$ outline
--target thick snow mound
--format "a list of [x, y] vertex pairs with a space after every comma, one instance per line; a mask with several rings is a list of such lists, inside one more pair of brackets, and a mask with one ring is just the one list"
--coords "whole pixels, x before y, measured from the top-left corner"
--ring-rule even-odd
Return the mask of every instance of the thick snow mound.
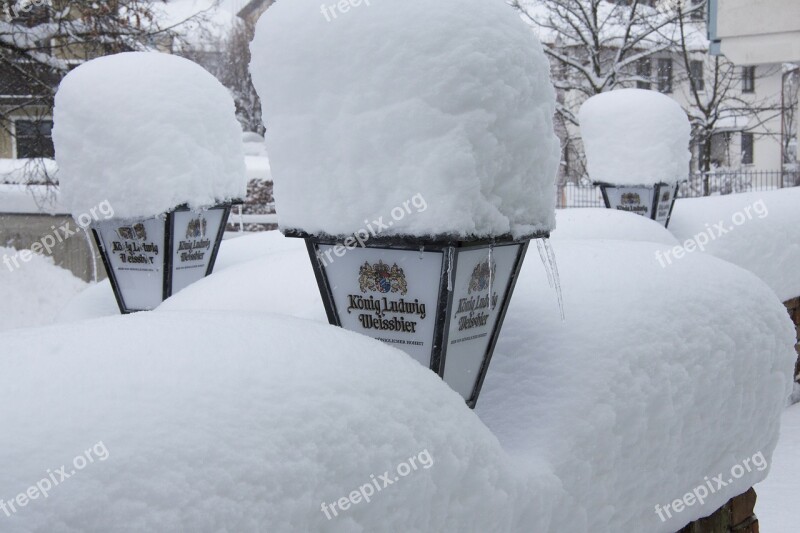
[[673, 246], [679, 243], [674, 236], [662, 225], [648, 218], [627, 212], [602, 208], [576, 208], [557, 210], [556, 220], [557, 228], [552, 235], [553, 240], [620, 240], [653, 242]]
[[278, 231], [266, 231], [262, 232], [239, 234], [225, 234], [232, 236], [222, 241], [215, 266], [214, 272], [218, 272], [232, 266], [238, 265], [250, 260], [266, 256], [277, 252], [290, 251], [302, 251], [307, 254], [304, 240], [286, 237]]
[[[170, 298], [159, 307], [159, 311], [185, 310], [258, 311], [268, 308], [296, 317], [305, 318], [327, 323], [327, 318], [319, 292], [313, 282], [307, 284], [314, 290], [298, 290], [298, 280], [314, 280], [314, 275], [307, 251], [302, 250], [279, 252], [235, 266], [203, 279]], [[243, 284], [238, 280], [249, 280]]]
[[260, 134], [253, 132], [243, 132], [242, 137], [245, 156], [265, 156], [267, 155], [265, 139]]
[[0, 184], [0, 213], [7, 214], [36, 214], [65, 215], [69, 214], [68, 210], [63, 206], [58, 189], [52, 186], [44, 185]]
[[790, 188], [773, 191], [741, 194], [695, 199], [680, 199], [676, 203], [669, 229], [681, 242], [690, 241], [701, 244], [706, 252], [744, 268], [756, 274], [771, 287], [783, 302], [800, 296], [800, 188]]
[[[276, 2], [260, 19], [252, 46], [251, 70], [268, 125], [267, 142], [281, 228], [341, 235], [354, 233], [380, 217], [391, 225], [384, 234], [482, 236], [550, 230], [554, 224], [555, 176], [559, 159], [559, 144], [553, 130], [555, 94], [550, 82], [548, 62], [537, 39], [513, 9], [500, 0], [384, 0], [356, 5], [341, 2], [330, 8], [315, 0]], [[394, 218], [415, 195], [424, 199], [429, 207]]]
[[[662, 243], [557, 239], [553, 244], [558, 260], [567, 318], [563, 323], [541, 265], [533, 253], [525, 262], [476, 412], [499, 439], [512, 465], [528, 482], [527, 518], [503, 504], [500, 509], [517, 517], [485, 529], [483, 521], [466, 531], [538, 531], [555, 533], [589, 531], [640, 531], [672, 533], [690, 521], [709, 514], [728, 500], [766, 477], [777, 438], [780, 412], [790, 391], [794, 359], [794, 328], [771, 290], [751, 273], [713, 257], [694, 253], [664, 268], [655, 254], [665, 249]], [[270, 325], [262, 334], [263, 311], [275, 311], [325, 321], [323, 310], [301, 241], [265, 234], [228, 241], [226, 267], [167, 301], [149, 316], [206, 316], [201, 310], [216, 309], [223, 320], [210, 331], [231, 331], [230, 364], [240, 365], [236, 347], [252, 343], [251, 353], [262, 354], [269, 340], [253, 342], [246, 330], [252, 327], [267, 339], [274, 334]], [[694, 504], [662, 522], [656, 511], [722, 473], [725, 485], [706, 497], [704, 505]], [[308, 333], [289, 328], [280, 331], [296, 343], [299, 365], [319, 365], [304, 355]], [[181, 350], [195, 351], [194, 337], [180, 328], [173, 328], [172, 338], [188, 338]], [[728, 484], [732, 470], [748, 459], [750, 469]], [[380, 524], [374, 530], [391, 530], [393, 522]], [[518, 501], [516, 493], [508, 488], [508, 501]], [[198, 320], [197, 331], [206, 332], [205, 323]], [[313, 380], [300, 389], [317, 389]], [[339, 343], [325, 340], [326, 351]], [[255, 319], [240, 318], [239, 309]], [[258, 257], [256, 249], [273, 251]], [[413, 405], [429, 400], [405, 400]], [[151, 346], [161, 346], [158, 335]]]
[[[497, 441], [457, 394], [449, 390], [438, 377], [398, 350], [337, 328], [269, 314], [195, 313], [145, 313], [3, 335], [0, 403], [14, 408], [0, 411], [1, 494], [9, 500], [65, 465], [69, 478], [15, 512], [11, 520], [2, 515], [4, 532], [152, 531], [241, 532], [272, 531], [520, 531], [525, 510], [557, 493], [557, 481], [542, 471], [541, 486], [526, 485], [511, 466]], [[373, 483], [370, 503], [359, 497], [327, 518], [321, 504], [336, 502]], [[86, 451], [93, 461], [72, 460]]]
[[87, 212], [104, 201], [110, 202], [118, 218], [158, 215], [182, 204], [192, 207], [206, 207], [225, 200], [244, 197], [247, 188], [241, 129], [235, 116], [234, 104], [229, 92], [208, 72], [194, 62], [172, 55], [153, 53], [125, 53], [92, 60], [75, 69], [64, 78], [55, 97], [53, 137], [65, 205], [75, 214]]
[[586, 154], [589, 174], [594, 181], [625, 185], [648, 185], [660, 182], [672, 183], [685, 178], [689, 170], [690, 154], [690, 125], [687, 115], [675, 100], [656, 91], [636, 89], [621, 89], [593, 96], [582, 105], [579, 115], [581, 134]]
[[[17, 328], [44, 325], [54, 321], [61, 308], [67, 304], [69, 300], [87, 288], [87, 284], [65, 269], [56, 266], [51, 258], [28, 251], [21, 255], [19, 250], [0, 247], [0, 327], [0, 331]], [[29, 253], [31, 258], [27, 263], [23, 260]]]
[[[751, 462], [759, 451], [768, 463], [777, 438], [779, 414], [789, 392], [794, 357], [794, 330], [784, 310], [766, 285], [750, 273], [712, 257], [697, 255], [663, 269], [656, 258], [665, 243], [643, 242], [555, 240], [568, 320], [562, 323], [541, 265], [533, 255], [525, 263], [476, 413], [495, 433], [519, 469], [540, 463], [555, 471], [569, 496], [553, 507], [550, 525], [524, 529], [538, 531], [646, 531], [673, 533], [690, 521], [706, 515], [766, 476], [768, 469]], [[322, 306], [303, 250], [285, 250], [218, 272], [165, 302], [159, 310], [279, 311], [324, 321]], [[704, 505], [694, 505], [663, 522], [653, 510], [683, 496], [713, 476], [726, 472], [750, 458], [751, 471], [708, 497]], [[253, 281], [269, 270], [275, 279]], [[532, 484], [542, 483], [539, 475], [530, 474]]]
[[42, 158], [43, 159], [0, 159], [0, 184], [39, 184], [56, 181], [58, 168], [54, 160]]
[[[573, 504], [555, 510], [553, 522], [562, 526], [554, 531], [580, 531], [672, 533], [691, 521], [707, 515], [767, 476], [768, 470], [759, 459], [749, 462], [751, 470], [728, 484], [732, 469], [760, 452], [767, 463], [777, 442], [781, 411], [791, 388], [794, 353], [794, 329], [784, 309], [766, 285], [748, 272], [712, 257], [697, 254], [663, 269], [655, 259], [660, 244], [619, 242], [555, 241], [567, 318], [562, 323], [539, 261], [528, 261], [519, 282], [476, 410], [514, 459], [538, 458], [552, 464]], [[707, 497], [703, 506], [696, 503], [662, 522], [654, 508], [677, 500], [722, 472], [726, 485]]]
[[[268, 309], [299, 317], [317, 318], [327, 323], [318, 292], [313, 284], [308, 285], [314, 290], [298, 293], [297, 285], [302, 276], [313, 276], [304, 242], [300, 239], [287, 238], [277, 231], [268, 231], [237, 236], [223, 240], [212, 275], [198, 282], [203, 284], [203, 288], [196, 292], [189, 287], [167, 300], [169, 309], [223, 310]], [[56, 322], [66, 323], [88, 319], [119, 315], [119, 311], [110, 282], [106, 280], [91, 286], [78, 294], [65, 305]], [[286, 307], [279, 309], [271, 305], [279, 301], [278, 294]], [[295, 254], [280, 254], [280, 258], [270, 259], [271, 255], [290, 251]], [[222, 275], [222, 272], [233, 267], [236, 273]], [[258, 265], [247, 263], [264, 258]], [[188, 290], [187, 298], [177, 296]], [[214, 278], [207, 286], [204, 280]]]
[[70, 323], [95, 318], [115, 316], [121, 314], [117, 303], [109, 279], [104, 280], [93, 284], [69, 300], [62, 308], [55, 321], [57, 323]]

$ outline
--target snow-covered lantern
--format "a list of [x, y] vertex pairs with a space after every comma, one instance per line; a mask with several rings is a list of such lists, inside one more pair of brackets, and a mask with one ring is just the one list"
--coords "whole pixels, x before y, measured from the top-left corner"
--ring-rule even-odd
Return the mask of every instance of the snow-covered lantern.
[[659, 92], [639, 89], [622, 89], [593, 96], [582, 105], [579, 116], [581, 131], [590, 178], [600, 187], [607, 208], [636, 213], [668, 226], [678, 189], [678, 182], [688, 175], [691, 155], [689, 150], [690, 124], [687, 115], [676, 101]]
[[[555, 182], [560, 147], [553, 129], [555, 94], [549, 80], [549, 65], [538, 41], [512, 8], [501, 2], [470, 2], [467, 7], [459, 0], [390, 0], [374, 7], [364, 6], [328, 21], [312, 1], [275, 3], [260, 19], [252, 46], [251, 72], [269, 125], [266, 140], [275, 179], [275, 193], [281, 230], [288, 236], [304, 238], [330, 323], [383, 341], [402, 350], [440, 376], [474, 408], [531, 238], [546, 238], [554, 226]], [[351, 52], [330, 54], [351, 44], [359, 43]], [[425, 24], [419, 24], [420, 13], [425, 12]]]
[[246, 177], [241, 131], [230, 94], [211, 74], [195, 63], [177, 56], [155, 53], [125, 53], [92, 60], [73, 70], [63, 79], [55, 98], [53, 135], [63, 199], [76, 220], [93, 220], [90, 226], [122, 313], [153, 309], [171, 295], [212, 272], [231, 206], [246, 193]]

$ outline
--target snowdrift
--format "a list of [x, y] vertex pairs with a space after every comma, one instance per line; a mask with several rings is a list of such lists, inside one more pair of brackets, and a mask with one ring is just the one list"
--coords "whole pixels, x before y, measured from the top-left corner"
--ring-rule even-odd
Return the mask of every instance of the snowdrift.
[[[709, 514], [731, 497], [739, 494], [768, 475], [768, 468], [754, 469], [707, 498], [704, 505], [691, 506], [663, 523], [653, 508], [673, 502], [709, 479], [760, 453], [768, 463], [777, 440], [780, 413], [790, 392], [794, 353], [794, 330], [783, 308], [766, 285], [750, 273], [715, 258], [697, 254], [663, 269], [654, 254], [665, 245], [655, 242], [567, 240], [554, 240], [565, 301], [566, 321], [561, 321], [554, 294], [544, 281], [543, 267], [531, 256], [525, 265], [476, 412], [498, 439], [512, 467], [526, 479], [528, 496], [538, 499], [533, 503], [508, 489], [509, 499], [526, 504], [504, 508], [516, 518], [492, 527], [490, 531], [646, 531], [672, 533], [691, 521]], [[153, 315], [216, 311], [221, 316], [238, 316], [236, 311], [288, 313], [323, 323], [325, 316], [302, 244], [275, 233], [229, 240], [220, 257], [229, 266], [166, 301]], [[254, 258], [252, 242], [275, 251]], [[373, 530], [391, 530], [390, 524], [371, 524]]]
[[669, 230], [683, 243], [687, 240], [698, 242], [705, 241], [705, 252], [735, 264], [754, 273], [767, 283], [783, 302], [800, 296], [800, 187], [771, 191], [757, 192], [692, 199], [680, 199], [676, 203]]
[[[0, 421], [5, 429], [0, 435], [0, 493], [7, 503], [65, 465], [66, 480], [56, 473], [47, 498], [39, 495], [0, 520], [3, 532], [154, 531], [278, 531], [517, 531], [523, 528], [521, 511], [546, 500], [549, 508], [558, 492], [558, 481], [543, 469], [526, 477], [517, 472], [493, 435], [439, 378], [396, 349], [337, 328], [297, 319], [251, 313], [164, 312], [115, 317], [62, 326], [6, 333], [2, 338], [4, 371], [0, 376]], [[336, 506], [338, 515], [323, 510], [322, 503], [333, 504], [372, 483], [371, 500]]]

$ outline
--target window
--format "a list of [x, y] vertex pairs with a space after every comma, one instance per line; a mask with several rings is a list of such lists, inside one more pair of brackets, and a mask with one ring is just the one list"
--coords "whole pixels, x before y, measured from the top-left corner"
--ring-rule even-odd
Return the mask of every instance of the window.
[[[693, 150], [694, 158], [696, 166], [697, 171], [702, 169], [707, 156], [709, 155], [707, 146], [705, 140], [698, 135], [693, 139]], [[709, 147], [710, 149], [710, 142]]]
[[754, 164], [754, 137], [752, 133], [742, 132], [741, 137], [741, 163], [746, 165], [750, 165]]
[[51, 2], [38, 0], [23, 2], [24, 1], [12, 2], [10, 0], [2, 10], [8, 21], [26, 26], [30, 28], [50, 22], [50, 18]]
[[710, 162], [712, 166], [718, 166], [731, 167], [731, 150], [732, 132], [717, 132], [712, 134], [711, 141], [711, 145]]
[[659, 58], [657, 65], [657, 82], [658, 90], [663, 93], [671, 93], [673, 89], [672, 87], [673, 75], [673, 64], [672, 59], [666, 58]]
[[[628, 6], [632, 6], [634, 0], [609, 0], [609, 2], [617, 5]], [[645, 5], [652, 8], [656, 8], [656, 3], [661, 0], [639, 0], [639, 5]]]
[[15, 123], [16, 153], [18, 158], [35, 158], [39, 157], [54, 158], [54, 147], [51, 134], [53, 123], [51, 120], [17, 120]]
[[696, 91], [704, 91], [704, 62], [699, 60], [694, 60], [689, 63], [690, 70], [689, 75], [692, 89]]
[[650, 82], [652, 74], [651, 69], [651, 62], [649, 58], [639, 60], [636, 64], [636, 76], [643, 79], [636, 82], [637, 89], [652, 89], [652, 83]]
[[755, 93], [755, 76], [756, 66], [746, 66], [742, 68], [742, 93]]
[[704, 21], [706, 18], [705, 13], [705, 9], [704, 0], [692, 0], [689, 7], [694, 10], [690, 14], [691, 20], [698, 21]]

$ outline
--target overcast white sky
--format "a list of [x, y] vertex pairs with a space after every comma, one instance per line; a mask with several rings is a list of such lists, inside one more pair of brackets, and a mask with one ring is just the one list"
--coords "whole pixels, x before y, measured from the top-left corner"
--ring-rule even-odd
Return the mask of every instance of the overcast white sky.
[[[170, 3], [181, 4], [189, 8], [200, 10], [204, 9], [213, 4], [214, 0], [171, 0]], [[222, 8], [235, 13], [239, 11], [249, 0], [220, 0], [219, 4]]]
[[[183, 21], [197, 13], [206, 10], [216, 4], [214, 0], [171, 0], [166, 4], [159, 3], [157, 9], [163, 13], [162, 21], [167, 24], [176, 24]], [[218, 9], [214, 12], [212, 12], [211, 19], [216, 22], [216, 26], [221, 28], [228, 27], [238, 11], [246, 4], [248, 0], [220, 0]]]

